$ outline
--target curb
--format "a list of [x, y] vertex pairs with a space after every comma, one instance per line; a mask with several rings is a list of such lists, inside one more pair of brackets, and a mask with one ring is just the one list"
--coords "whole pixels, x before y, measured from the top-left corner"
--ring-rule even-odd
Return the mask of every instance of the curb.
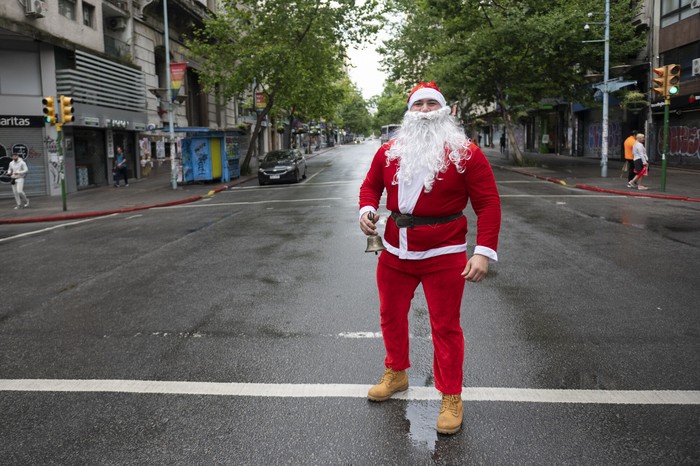
[[88, 212], [69, 214], [62, 214], [46, 216], [11, 219], [0, 219], [0, 224], [17, 224], [30, 223], [47, 222], [69, 220], [104, 216], [121, 213], [126, 213], [160, 207], [164, 207], [194, 202], [201, 199], [206, 196], [200, 195], [180, 200], [150, 205], [127, 208], [99, 211]]
[[117, 209], [69, 214], [61, 214], [45, 216], [10, 219], [0, 219], [0, 224], [17, 224], [46, 222], [70, 220], [104, 216], [122, 213], [126, 213], [149, 209], [153, 208], [166, 207], [194, 202], [213, 195], [230, 188], [228, 185], [211, 190], [205, 195], [199, 195], [174, 201], [165, 202], [156, 204]]
[[515, 168], [499, 166], [499, 168], [520, 174], [551, 182], [573, 188], [584, 190], [636, 197], [656, 198], [661, 199], [694, 202], [700, 202], [700, 198], [696, 198], [685, 196], [650, 193], [644, 193], [605, 188], [584, 184], [570, 184], [563, 180], [547, 176], [539, 175]]
[[[118, 209], [67, 214], [61, 214], [33, 217], [5, 219], [0, 218], [0, 225], [5, 224], [19, 224], [49, 222], [71, 220], [95, 217], [146, 210], [153, 208], [165, 207], [184, 204], [194, 202], [231, 188], [243, 182], [256, 178], [255, 176], [239, 177], [234, 184], [225, 185], [211, 190], [206, 195], [199, 195], [175, 201], [171, 201], [162, 203]], [[315, 157], [334, 149], [334, 148], [328, 148], [312, 154], [305, 154], [307, 159]]]
[[[210, 191], [204, 195], [199, 195], [174, 201], [170, 201], [156, 204], [117, 209], [67, 214], [60, 214], [44, 216], [9, 219], [0, 219], [0, 225], [5, 224], [18, 224], [48, 222], [71, 220], [104, 216], [122, 213], [127, 213], [155, 208], [172, 206], [195, 202], [225, 190], [232, 188], [235, 184], [221, 186]], [[240, 183], [243, 178], [239, 178], [236, 184]], [[245, 177], [245, 182], [249, 179]]]

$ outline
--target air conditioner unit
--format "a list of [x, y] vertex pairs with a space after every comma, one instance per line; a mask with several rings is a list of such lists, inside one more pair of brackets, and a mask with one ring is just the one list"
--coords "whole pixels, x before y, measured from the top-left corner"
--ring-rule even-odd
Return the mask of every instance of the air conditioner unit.
[[31, 17], [35, 18], [39, 18], [44, 17], [44, 14], [47, 8], [46, 2], [39, 0], [25, 0], [25, 15]]
[[108, 25], [110, 29], [115, 30], [124, 30], [126, 27], [126, 19], [122, 17], [111, 17], [108, 21]]
[[690, 7], [693, 8], [700, 8], [700, 0], [691, 0], [691, 4]]
[[693, 59], [692, 64], [692, 76], [695, 76], [700, 75], [700, 58], [695, 58], [697, 59]]

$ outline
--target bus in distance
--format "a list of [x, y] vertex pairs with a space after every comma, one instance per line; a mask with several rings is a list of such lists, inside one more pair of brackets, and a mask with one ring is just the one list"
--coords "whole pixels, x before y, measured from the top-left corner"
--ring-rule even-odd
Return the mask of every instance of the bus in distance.
[[394, 137], [401, 125], [397, 124], [388, 124], [390, 125], [385, 125], [381, 127], [381, 134], [380, 139], [382, 144], [387, 142]]

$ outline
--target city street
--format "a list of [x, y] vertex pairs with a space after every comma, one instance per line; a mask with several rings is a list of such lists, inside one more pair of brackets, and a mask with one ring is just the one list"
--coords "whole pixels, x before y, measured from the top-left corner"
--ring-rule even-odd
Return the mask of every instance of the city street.
[[[432, 346], [425, 298], [419, 288], [412, 307], [410, 389], [398, 398], [377, 404], [366, 400], [366, 390], [382, 376], [384, 355], [374, 274], [377, 256], [365, 253], [366, 241], [357, 224], [358, 189], [379, 143], [371, 141], [338, 147], [308, 160], [308, 178], [297, 184], [258, 187], [256, 179], [192, 203], [68, 222], [1, 225], [0, 238], [4, 280], [0, 310], [0, 455], [3, 464], [385, 464], [540, 464], [700, 464], [700, 293], [696, 272], [700, 257], [700, 204], [584, 191], [494, 168], [504, 209], [498, 260], [483, 283], [466, 285], [462, 317], [466, 343], [463, 428], [454, 436], [437, 435], [434, 424], [441, 404], [432, 379]], [[473, 250], [477, 221], [469, 209], [469, 251]]]

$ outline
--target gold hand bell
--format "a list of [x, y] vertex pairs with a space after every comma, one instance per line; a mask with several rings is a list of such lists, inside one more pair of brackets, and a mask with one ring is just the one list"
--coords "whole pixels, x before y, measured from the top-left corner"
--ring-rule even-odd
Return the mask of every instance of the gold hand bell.
[[[374, 252], [376, 256], [380, 251], [385, 250], [381, 237], [377, 232], [373, 235], [369, 235], [367, 238], [367, 247], [365, 252]], [[375, 217], [374, 213], [370, 212], [367, 218], [374, 223], [376, 223]]]

